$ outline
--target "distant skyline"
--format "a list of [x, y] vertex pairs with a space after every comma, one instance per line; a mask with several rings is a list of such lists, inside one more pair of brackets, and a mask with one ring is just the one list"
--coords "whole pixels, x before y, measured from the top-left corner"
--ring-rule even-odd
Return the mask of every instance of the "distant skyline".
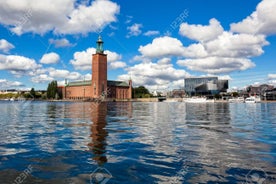
[[101, 0], [45, 0], [41, 1], [29, 0], [0, 0], [0, 89], [24, 89], [29, 88], [46, 89], [49, 82], [56, 79], [61, 85], [65, 79], [70, 81], [91, 79], [91, 63], [92, 55], [95, 51], [96, 41], [100, 33], [103, 39], [105, 52], [108, 56], [108, 80], [127, 80], [132, 77], [134, 86], [144, 85], [151, 90], [164, 91], [183, 87], [184, 77], [217, 76], [221, 79], [229, 79], [230, 88], [242, 88], [249, 85], [268, 83], [276, 86], [276, 18], [275, 14], [276, 0], [251, 0], [247, 1], [233, 0], [229, 1], [209, 0], [153, 0], [149, 1]]

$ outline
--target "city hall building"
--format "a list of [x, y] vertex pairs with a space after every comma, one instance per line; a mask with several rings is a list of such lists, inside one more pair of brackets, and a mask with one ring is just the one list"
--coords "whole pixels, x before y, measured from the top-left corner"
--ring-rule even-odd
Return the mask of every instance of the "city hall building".
[[70, 83], [65, 82], [65, 86], [59, 86], [59, 91], [61, 92], [64, 99], [83, 100], [93, 100], [101, 98], [118, 99], [132, 99], [132, 82], [130, 79], [128, 82], [120, 81], [115, 81], [107, 80], [107, 56], [104, 52], [103, 47], [103, 42], [100, 36], [97, 41], [96, 53], [92, 55], [92, 80], [69, 82]]

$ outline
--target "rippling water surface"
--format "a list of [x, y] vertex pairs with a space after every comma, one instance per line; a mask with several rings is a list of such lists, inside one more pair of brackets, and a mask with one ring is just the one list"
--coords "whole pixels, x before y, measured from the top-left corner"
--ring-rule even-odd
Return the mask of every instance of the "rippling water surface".
[[102, 103], [98, 104], [86, 102], [77, 103], [61, 102], [2, 102], [0, 104], [1, 115], [0, 120], [1, 127], [0, 134], [0, 183], [67, 183], [71, 184], [84, 183], [203, 183], [276, 183], [276, 103], [242, 104], [214, 103], [198, 104], [156, 102], [158, 103], [118, 102]]

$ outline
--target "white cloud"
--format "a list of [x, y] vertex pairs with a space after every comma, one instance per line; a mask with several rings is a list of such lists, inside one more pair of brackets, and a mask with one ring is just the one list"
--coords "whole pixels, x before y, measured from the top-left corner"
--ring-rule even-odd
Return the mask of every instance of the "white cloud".
[[4, 39], [0, 39], [0, 51], [5, 52], [3, 53], [8, 53], [10, 50], [14, 48], [14, 45], [10, 43], [6, 40]]
[[46, 74], [41, 74], [36, 76], [35, 76], [31, 78], [31, 81], [35, 83], [42, 83], [49, 82], [55, 80], [54, 78], [49, 76]]
[[60, 56], [56, 53], [52, 52], [50, 53], [44, 54], [40, 60], [40, 63], [47, 64], [53, 64], [58, 63], [59, 59], [60, 61]]
[[181, 66], [185, 66], [189, 69], [195, 71], [206, 72], [210, 74], [216, 74], [229, 73], [235, 71], [242, 71], [250, 68], [255, 67], [255, 64], [248, 59], [244, 58], [236, 58], [216, 57], [205, 57], [207, 58], [189, 59], [179, 60], [178, 59], [177, 64]]
[[276, 79], [276, 74], [268, 74], [268, 78], [271, 79]]
[[151, 30], [148, 31], [143, 34], [146, 36], [153, 36], [158, 35], [161, 33], [159, 31]]
[[119, 6], [115, 3], [108, 0], [96, 0], [89, 4], [77, 3], [77, 0], [45, 0], [41, 1], [31, 0], [14, 0], [12, 1], [0, 0], [1, 5], [0, 8], [0, 23], [6, 26], [14, 33], [18, 35], [28, 32], [43, 34], [49, 31], [52, 31], [57, 34], [85, 34], [91, 32], [97, 32], [110, 23], [116, 21], [116, 16], [119, 12]]
[[37, 69], [41, 67], [41, 66], [36, 63], [34, 59], [31, 59], [23, 56], [13, 55], [1, 55], [0, 53], [0, 70], [8, 70], [14, 73], [15, 74], [23, 74], [29, 71], [32, 71]]
[[131, 26], [128, 26], [127, 29], [129, 31], [127, 35], [128, 38], [132, 36], [137, 36], [141, 34], [142, 33], [141, 28], [143, 27], [142, 24], [135, 23]]
[[228, 75], [222, 75], [217, 77], [219, 78], [217, 79], [222, 80], [232, 80], [232, 78]]
[[236, 32], [242, 33], [259, 34], [266, 34], [264, 35], [276, 34], [276, 15], [275, 17], [276, 1], [274, 0], [262, 0], [258, 5], [255, 11], [249, 16], [240, 22], [231, 24], [231, 31]]
[[91, 70], [92, 66], [92, 54], [96, 52], [96, 49], [94, 48], [89, 48], [84, 51], [75, 52], [73, 57], [75, 58], [71, 60], [70, 61], [70, 62], [74, 67], [76, 70]]
[[164, 57], [166, 58], [162, 58], [157, 61], [157, 64], [170, 64], [171, 60], [172, 59], [168, 58]]
[[83, 77], [80, 73], [76, 72], [71, 72], [67, 70], [62, 69], [48, 68], [49, 77], [51, 77], [55, 79], [65, 79], [78, 80], [82, 80], [83, 78]]
[[[84, 51], [75, 52], [74, 55], [74, 60], [73, 58], [70, 62], [74, 67], [77, 70], [91, 70], [92, 68], [92, 53], [93, 55], [96, 51], [96, 49], [94, 48], [89, 48]], [[124, 62], [120, 61], [122, 57], [120, 54], [107, 50], [104, 52], [108, 55], [107, 56], [108, 65], [110, 65], [110, 68], [113, 69], [125, 67], [126, 65]]]
[[180, 26], [180, 28], [179, 33], [183, 36], [190, 38], [190, 39], [202, 42], [212, 40], [216, 38], [221, 34], [223, 33], [223, 29], [219, 22], [215, 19], [210, 19], [209, 24], [210, 25], [205, 26], [201, 25], [190, 25], [186, 23], [182, 23]]
[[[136, 86], [144, 85], [148, 88], [152, 90], [170, 88], [179, 88], [178, 84], [182, 84], [183, 86], [183, 82], [184, 78], [190, 76], [188, 73], [183, 70], [175, 69], [172, 64], [168, 63], [168, 59], [161, 59], [159, 63], [147, 62], [149, 63], [140, 63], [135, 65], [128, 68], [127, 67], [128, 74], [121, 75], [117, 78], [120, 80], [127, 80], [131, 77], [134, 83], [133, 85]], [[167, 62], [161, 62], [165, 60], [167, 60]]]
[[[70, 80], [68, 81], [85, 80], [90, 80], [91, 78], [91, 74], [89, 74], [81, 75], [80, 73], [76, 72], [73, 71], [73, 72], [67, 70], [61, 69], [57, 69], [50, 67], [52, 68], [43, 69], [44, 73], [38, 74], [35, 75], [31, 78], [32, 82], [39, 83], [49, 82], [50, 81], [55, 80], [59, 81], [60, 85], [63, 84], [64, 84], [65, 79]], [[64, 82], [61, 82], [62, 81]]]
[[67, 38], [63, 38], [61, 39], [49, 39], [49, 43], [51, 44], [55, 44], [53, 45], [57, 48], [64, 47], [70, 47], [75, 45], [71, 43], [70, 44], [69, 40], [65, 39]]
[[108, 62], [112, 62], [121, 60], [122, 58], [123, 57], [119, 54], [118, 53], [107, 50], [106, 49], [105, 54], [107, 54], [107, 56]]
[[268, 45], [268, 43], [263, 35], [238, 34], [234, 34], [229, 32], [225, 32], [216, 39], [208, 42], [209, 43], [204, 44], [204, 46], [209, 54], [210, 55], [214, 56], [229, 57], [252, 57], [261, 55], [264, 51], [262, 49], [263, 46]]
[[109, 69], [115, 69], [122, 68], [126, 67], [126, 63], [121, 61], [113, 61], [115, 62], [111, 62], [109, 66]]
[[183, 55], [184, 49], [183, 45], [182, 44], [178, 39], [166, 36], [162, 37], [159, 37], [154, 39], [151, 43], [144, 46], [140, 46], [139, 49], [139, 50], [143, 56], [152, 58], [155, 57], [160, 58], [158, 57], [175, 56], [179, 56]]
[[[270, 44], [266, 40], [265, 35], [256, 35], [241, 33], [236, 34], [228, 31], [223, 31], [223, 29], [218, 21], [214, 19], [210, 19], [210, 26], [194, 25], [189, 25], [185, 22], [180, 29], [180, 33], [184, 34], [181, 34], [199, 42], [194, 43], [184, 48], [183, 56], [186, 58], [181, 60], [177, 62], [180, 66], [184, 66], [191, 70], [203, 72], [211, 74], [221, 74], [228, 73], [236, 71], [242, 71], [256, 66], [249, 58], [259, 56], [264, 53], [263, 46]], [[185, 29], [185, 34], [183, 32]]]
[[17, 81], [10, 81], [6, 79], [0, 79], [0, 89], [7, 89], [19, 87], [23, 87], [24, 86], [21, 82]]

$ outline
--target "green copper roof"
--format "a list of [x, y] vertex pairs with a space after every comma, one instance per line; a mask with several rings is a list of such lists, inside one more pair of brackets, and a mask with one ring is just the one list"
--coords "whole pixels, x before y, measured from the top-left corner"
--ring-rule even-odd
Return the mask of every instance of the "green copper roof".
[[[78, 81], [70, 82], [66, 85], [69, 86], [88, 86], [92, 84], [91, 80], [88, 80], [84, 81]], [[108, 80], [107, 83], [108, 86], [112, 86], [125, 87], [129, 87], [128, 83], [123, 81], [116, 81]]]
[[103, 54], [104, 52], [103, 48], [103, 44], [104, 42], [102, 40], [101, 36], [99, 35], [98, 39], [96, 43], [97, 43], [96, 49], [96, 53], [98, 53]]
[[123, 81], [114, 81], [108, 80], [107, 83], [108, 86], [116, 86], [125, 87], [129, 87], [128, 83], [127, 83]]
[[70, 82], [66, 85], [69, 86], [87, 86], [91, 85], [91, 80], [88, 80], [84, 81], [78, 81]]

